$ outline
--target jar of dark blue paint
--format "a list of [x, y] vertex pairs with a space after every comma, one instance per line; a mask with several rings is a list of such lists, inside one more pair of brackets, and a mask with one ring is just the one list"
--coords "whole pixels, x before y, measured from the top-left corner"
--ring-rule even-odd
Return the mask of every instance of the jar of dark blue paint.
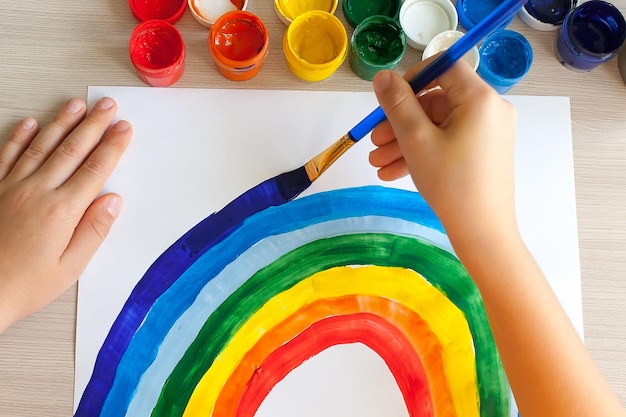
[[626, 37], [626, 23], [620, 11], [610, 3], [600, 0], [589, 0], [576, 7], [565, 19], [556, 39], [555, 53], [560, 63], [567, 68], [577, 71], [590, 71], [597, 66], [612, 59], [616, 56]]
[[500, 30], [488, 36], [482, 44], [479, 50], [480, 56], [480, 63], [477, 71], [479, 75], [499, 93], [504, 94], [523, 79], [532, 65], [533, 55], [531, 46], [527, 39], [519, 33], [508, 30]]
[[542, 31], [550, 31], [557, 30], [561, 27], [563, 22], [566, 17], [577, 5], [577, 0], [528, 0], [528, 2], [522, 7], [518, 13], [521, 20], [534, 29]]
[[[503, 3], [504, 0], [457, 0], [456, 5], [457, 12], [460, 24], [467, 30], [471, 29], [490, 14], [494, 10]], [[513, 17], [512, 18], [508, 20], [502, 25], [502, 28], [506, 27], [511, 21]]]

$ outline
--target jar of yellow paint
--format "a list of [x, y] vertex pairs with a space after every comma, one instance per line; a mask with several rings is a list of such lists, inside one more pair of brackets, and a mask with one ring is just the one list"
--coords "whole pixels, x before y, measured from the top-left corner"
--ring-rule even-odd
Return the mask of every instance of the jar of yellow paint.
[[348, 39], [345, 27], [338, 18], [329, 12], [313, 10], [301, 14], [293, 20], [285, 32], [283, 40], [283, 50], [289, 69], [298, 77], [307, 81], [320, 81], [332, 76], [346, 59], [348, 48]]
[[314, 10], [319, 10], [334, 14], [338, 5], [338, 0], [309, 0], [305, 1], [299, 0], [275, 0], [274, 4], [276, 13], [281, 21], [285, 24], [288, 25], [298, 16], [306, 12]]

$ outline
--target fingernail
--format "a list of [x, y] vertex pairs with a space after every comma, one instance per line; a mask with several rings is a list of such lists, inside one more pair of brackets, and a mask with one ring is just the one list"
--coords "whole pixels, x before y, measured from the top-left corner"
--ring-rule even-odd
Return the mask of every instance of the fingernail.
[[124, 132], [130, 129], [130, 127], [131, 127], [129, 122], [122, 120], [115, 124], [114, 129], [119, 132]]
[[390, 84], [391, 80], [391, 71], [384, 70], [377, 73], [373, 80], [373, 88], [376, 93], [380, 93], [387, 89]]
[[66, 105], [66, 108], [68, 112], [75, 114], [79, 112], [83, 109], [84, 103], [81, 99], [73, 98], [68, 101]]
[[24, 119], [21, 124], [22, 129], [26, 130], [30, 130], [31, 129], [36, 125], [36, 121], [34, 118], [30, 117], [27, 117], [29, 118]]
[[100, 99], [98, 103], [97, 102], [97, 107], [102, 110], [107, 110], [113, 107], [114, 103], [114, 101], [110, 98], [106, 97], [101, 99]]
[[108, 197], [105, 203], [105, 207], [108, 213], [114, 218], [118, 216], [121, 210], [122, 206], [122, 199], [118, 196], [114, 196], [116, 197]]

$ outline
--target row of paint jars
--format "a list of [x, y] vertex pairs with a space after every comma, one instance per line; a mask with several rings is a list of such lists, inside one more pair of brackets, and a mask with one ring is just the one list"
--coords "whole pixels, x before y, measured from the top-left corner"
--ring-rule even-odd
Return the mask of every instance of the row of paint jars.
[[[338, 0], [311, 0], [305, 3], [286, 0], [275, 0], [275, 9], [278, 16], [287, 26], [283, 39], [283, 50], [289, 69], [297, 76], [308, 81], [320, 81], [329, 77], [339, 68], [347, 57], [353, 72], [363, 79], [371, 80], [378, 70], [394, 68], [402, 58], [408, 46], [424, 51], [426, 57], [450, 46], [463, 33], [456, 31], [458, 17], [454, 6], [450, 0], [373, 0], [367, 3], [360, 0], [342, 0], [342, 7], [345, 18], [354, 29], [350, 42], [342, 22], [334, 15]], [[194, 18], [201, 24], [209, 28], [208, 49], [218, 71], [227, 78], [234, 80], [249, 79], [258, 73], [268, 53], [269, 38], [267, 29], [259, 17], [246, 11], [247, 0], [192, 0], [162, 1], [157, 5], [139, 0], [129, 0], [131, 10], [141, 23], [134, 30], [129, 44], [131, 59], [141, 79], [150, 85], [165, 86], [177, 81], [184, 69], [185, 46], [181, 35], [172, 25], [180, 19], [188, 4]], [[476, 50], [465, 56], [476, 69], [478, 60]]]
[[164, 87], [175, 83], [183, 73], [186, 50], [182, 35], [173, 25], [181, 18], [188, 6], [194, 18], [202, 25], [209, 28], [208, 49], [218, 71], [224, 76], [233, 80], [243, 80], [253, 77], [260, 69], [268, 53], [269, 47], [269, 34], [263, 22], [254, 14], [246, 12], [247, 0], [165, 0], [159, 1], [129, 0], [130, 8], [133, 14], [140, 22], [131, 35], [129, 43], [130, 58], [141, 80], [152, 86]]
[[[404, 56], [407, 46], [422, 51], [422, 60], [448, 48], [465, 34], [456, 28], [461, 18], [467, 30], [474, 26], [471, 19], [476, 17], [463, 6], [472, 0], [458, 0], [456, 6], [449, 0], [342, 0], [342, 7], [345, 19], [354, 30], [349, 41], [338, 19], [332, 15], [337, 5], [330, 0], [317, 0], [316, 6], [330, 8], [326, 11], [289, 10], [290, 5], [297, 3], [289, 0], [275, 0], [276, 11], [283, 22], [288, 25], [282, 46], [291, 72], [306, 80], [317, 81], [327, 78], [341, 65], [346, 54], [352, 71], [362, 79], [371, 80], [377, 72], [383, 69], [393, 69]], [[524, 77], [532, 62], [532, 50], [529, 43], [522, 35], [515, 32], [501, 30], [486, 41], [480, 51], [476, 46], [463, 57], [478, 73], [500, 93], [504, 93]], [[491, 69], [493, 61], [500, 62], [502, 53], [506, 55], [507, 67], [496, 74]], [[479, 68], [480, 55], [486, 58], [485, 64]], [[483, 6], [479, 13], [488, 12]], [[331, 42], [319, 42], [322, 38]], [[459, 6], [463, 7], [457, 12]]]
[[[128, 0], [131, 10], [140, 23], [132, 33], [129, 46], [132, 63], [143, 81], [153, 86], [165, 86], [176, 82], [184, 70], [185, 46], [181, 35], [173, 26], [182, 16], [188, 5], [193, 17], [201, 24], [209, 28], [208, 49], [218, 71], [228, 79], [237, 80], [249, 79], [258, 73], [267, 55], [269, 43], [268, 31], [259, 17], [246, 11], [248, 0], [188, 0], [149, 2], [138, 0]], [[304, 3], [285, 0], [275, 0], [274, 6], [279, 19], [288, 26], [283, 37], [283, 50], [288, 67], [297, 76], [308, 81], [320, 81], [329, 77], [342, 65], [350, 50], [350, 66], [359, 77], [369, 80], [382, 68], [394, 68], [404, 54], [408, 42], [397, 20], [400, 7], [400, 0], [363, 2], [358, 0], [343, 0], [342, 5], [346, 20], [355, 30], [349, 43], [344, 25], [334, 14], [338, 5], [338, 0], [311, 0]], [[409, 39], [409, 45], [415, 46], [414, 42]], [[416, 0], [406, 0], [406, 5]]]
[[[354, 30], [349, 41], [347, 33], [341, 22], [334, 14], [337, 7], [337, 0], [314, 0], [306, 3], [283, 0], [275, 0], [275, 10], [281, 21], [287, 25], [283, 40], [283, 50], [289, 68], [297, 76], [308, 81], [320, 81], [327, 78], [335, 72], [347, 57], [352, 71], [362, 79], [371, 80], [377, 72], [383, 69], [393, 69], [404, 56], [407, 45], [422, 50], [426, 45], [420, 45], [412, 34], [423, 37], [425, 32], [437, 31], [443, 24], [443, 29], [455, 29], [458, 21], [454, 12], [454, 6], [449, 0], [373, 0], [365, 2], [361, 0], [342, 0], [342, 8], [345, 19]], [[454, 17], [442, 22], [427, 9], [418, 10], [414, 7], [417, 2], [421, 4], [443, 3], [454, 13]], [[416, 27], [416, 16], [423, 23], [431, 27]], [[406, 22], [407, 28], [401, 25]]]
[[[282, 21], [288, 26], [283, 39], [283, 50], [290, 70], [300, 78], [310, 81], [320, 81], [331, 76], [347, 57], [352, 71], [362, 79], [371, 80], [377, 72], [383, 69], [393, 69], [402, 59], [408, 46], [423, 50], [426, 45], [425, 39], [445, 30], [456, 29], [458, 21], [454, 6], [450, 0], [373, 0], [365, 2], [361, 0], [342, 0], [342, 8], [345, 19], [354, 30], [349, 40], [347, 33], [339, 19], [333, 15], [337, 6], [337, 0], [318, 0], [307, 3], [306, 10], [297, 2], [286, 0], [275, 0], [275, 9]], [[443, 16], [435, 10], [428, 6], [433, 6], [442, 12]]]

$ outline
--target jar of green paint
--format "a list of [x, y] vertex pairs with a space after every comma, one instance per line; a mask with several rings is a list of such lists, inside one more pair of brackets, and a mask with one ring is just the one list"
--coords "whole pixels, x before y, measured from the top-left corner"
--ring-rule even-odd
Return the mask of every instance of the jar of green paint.
[[407, 42], [405, 34], [397, 21], [389, 17], [378, 15], [366, 18], [356, 27], [350, 41], [348, 54], [350, 67], [356, 75], [365, 80], [372, 80], [377, 72], [384, 69], [393, 69], [400, 61], [405, 54]]
[[344, 15], [348, 23], [355, 29], [365, 18], [377, 15], [387, 16], [397, 20], [401, 4], [401, 0], [342, 0], [342, 7]]

